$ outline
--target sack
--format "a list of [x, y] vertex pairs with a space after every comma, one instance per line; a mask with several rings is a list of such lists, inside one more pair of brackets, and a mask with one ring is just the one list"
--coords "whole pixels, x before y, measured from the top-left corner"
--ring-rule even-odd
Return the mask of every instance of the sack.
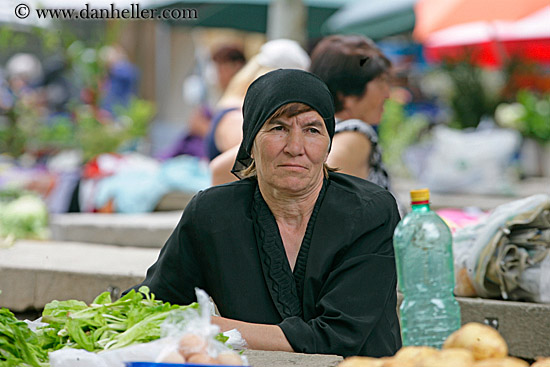
[[431, 192], [441, 192], [489, 194], [512, 194], [514, 190], [513, 184], [518, 175], [512, 164], [514, 158], [519, 150], [521, 142], [521, 135], [515, 130], [498, 128], [485, 130], [464, 131], [452, 129], [442, 126], [437, 126], [433, 131], [433, 137], [431, 143], [427, 146], [414, 146], [407, 149], [404, 160], [417, 180], [422, 184], [430, 188]]
[[540, 194], [499, 206], [486, 218], [476, 225], [457, 230], [453, 237], [453, 245], [456, 285], [455, 294], [459, 296], [477, 296], [485, 298], [495, 298], [550, 303], [550, 195]]

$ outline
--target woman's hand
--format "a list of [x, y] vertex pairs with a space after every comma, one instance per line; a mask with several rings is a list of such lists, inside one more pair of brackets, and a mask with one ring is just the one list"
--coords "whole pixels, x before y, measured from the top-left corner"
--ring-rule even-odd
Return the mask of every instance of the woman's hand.
[[238, 330], [247, 343], [248, 348], [255, 350], [282, 351], [292, 352], [294, 351], [279, 326], [275, 325], [249, 323], [217, 316], [212, 316], [212, 323], [219, 326], [222, 332], [234, 329]]

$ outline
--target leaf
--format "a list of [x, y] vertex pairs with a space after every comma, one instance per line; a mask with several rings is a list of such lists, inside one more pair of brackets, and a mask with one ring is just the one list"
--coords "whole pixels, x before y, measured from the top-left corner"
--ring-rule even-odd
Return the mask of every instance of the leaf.
[[67, 330], [71, 338], [76, 342], [78, 346], [88, 351], [93, 352], [95, 348], [94, 349], [94, 345], [83, 330], [83, 323], [78, 320], [72, 320], [70, 319], [67, 323]]
[[2, 308], [0, 311], [0, 366], [15, 366], [19, 367], [23, 366], [42, 367], [47, 360], [47, 353], [39, 347], [37, 335], [31, 330], [26, 323], [17, 319], [8, 309]]
[[92, 303], [93, 304], [107, 304], [112, 303], [111, 295], [110, 292], [108, 292], [106, 291], [97, 296]]

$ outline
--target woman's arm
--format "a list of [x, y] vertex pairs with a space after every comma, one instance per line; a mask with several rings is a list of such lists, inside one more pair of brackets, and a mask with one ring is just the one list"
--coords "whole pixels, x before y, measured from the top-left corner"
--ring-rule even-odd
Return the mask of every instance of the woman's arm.
[[280, 327], [276, 325], [258, 324], [251, 323], [220, 317], [212, 317], [212, 322], [220, 327], [222, 332], [234, 329], [238, 330], [246, 341], [250, 349], [258, 350], [277, 351], [281, 351], [294, 352]]
[[236, 158], [239, 147], [239, 145], [237, 145], [232, 148], [226, 151], [219, 155], [210, 162], [209, 166], [210, 168], [212, 185], [218, 185], [238, 180], [231, 172], [234, 163]]
[[236, 145], [239, 145], [242, 139], [242, 127], [243, 119], [241, 110], [237, 109], [226, 113], [220, 121], [215, 131], [214, 137], [216, 146], [220, 152], [224, 152], [230, 149]]
[[352, 131], [343, 131], [334, 136], [330, 153], [327, 162], [329, 166], [340, 169], [340, 172], [366, 179], [369, 173], [369, 167], [368, 163], [371, 152], [371, 143], [365, 135], [360, 132]]

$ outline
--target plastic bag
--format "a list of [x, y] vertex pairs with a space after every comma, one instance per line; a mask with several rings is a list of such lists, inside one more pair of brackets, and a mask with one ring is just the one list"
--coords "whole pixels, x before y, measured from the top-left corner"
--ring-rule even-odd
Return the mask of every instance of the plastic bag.
[[[161, 335], [172, 341], [159, 355], [155, 362], [182, 363], [216, 365], [226, 365], [239, 366], [247, 364], [246, 357], [240, 355], [225, 344], [216, 339], [219, 332], [219, 327], [211, 323], [211, 317], [214, 313], [214, 306], [209, 297], [203, 290], [196, 289], [197, 300], [200, 306], [198, 309], [190, 309], [175, 312], [168, 316], [161, 327]], [[239, 339], [241, 334], [235, 330], [231, 332], [234, 338]]]
[[404, 160], [418, 181], [434, 192], [454, 192], [485, 194], [511, 194], [515, 191], [513, 185], [517, 178], [517, 171], [511, 168], [514, 157], [519, 150], [521, 137], [517, 131], [508, 129], [496, 129], [465, 131], [451, 129], [444, 126], [436, 126], [430, 146], [414, 146], [406, 150]]
[[456, 283], [455, 294], [459, 296], [478, 296], [486, 298], [498, 298], [539, 302], [550, 302], [550, 195], [539, 194], [499, 206], [487, 217], [478, 224], [458, 230], [453, 237], [453, 249]]
[[69, 348], [62, 349], [49, 353], [50, 363], [51, 367], [125, 367], [126, 361], [135, 361], [154, 362], [159, 354], [170, 344], [170, 340], [160, 339], [152, 342], [141, 344], [137, 344], [119, 349], [105, 351], [97, 353], [89, 352], [85, 350]]

